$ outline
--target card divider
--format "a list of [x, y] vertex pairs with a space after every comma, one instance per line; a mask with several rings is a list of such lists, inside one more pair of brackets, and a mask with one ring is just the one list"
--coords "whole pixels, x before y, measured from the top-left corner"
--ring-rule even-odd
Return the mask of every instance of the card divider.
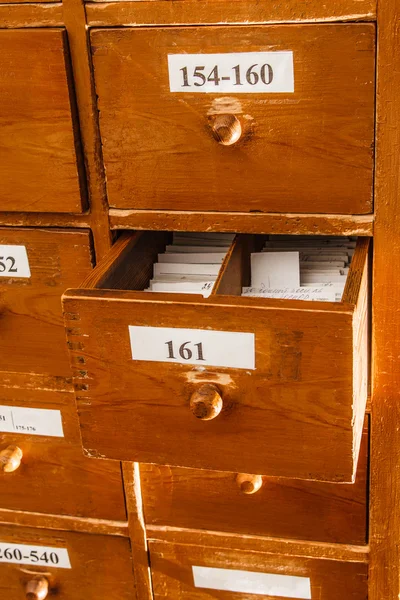
[[227, 253], [212, 292], [211, 296], [222, 295], [237, 296], [241, 296], [243, 286], [249, 286], [251, 279], [251, 268], [250, 257], [251, 253], [255, 251], [258, 236], [251, 234], [238, 234], [233, 241], [231, 246]]
[[359, 237], [356, 246], [354, 254], [350, 263], [349, 271], [347, 277], [344, 291], [342, 297], [342, 303], [356, 305], [359, 299], [360, 291], [364, 273], [368, 265], [368, 260], [370, 240], [365, 237]]

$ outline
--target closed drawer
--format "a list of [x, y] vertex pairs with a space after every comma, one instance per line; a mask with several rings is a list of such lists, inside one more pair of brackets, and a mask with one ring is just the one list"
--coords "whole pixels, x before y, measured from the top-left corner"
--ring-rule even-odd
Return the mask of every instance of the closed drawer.
[[[79, 290], [69, 291], [63, 296], [83, 443], [92, 456], [140, 462], [306, 479], [351, 482], [355, 475], [367, 395], [367, 239], [360, 239], [350, 269], [342, 302], [314, 302], [236, 297], [245, 281], [249, 257], [247, 252], [248, 236], [238, 236], [227, 255], [212, 294], [208, 299], [192, 295], [131, 291], [146, 288], [152, 272], [154, 260], [168, 242], [168, 233], [148, 232], [123, 236]], [[205, 402], [218, 405], [217, 414], [200, 414], [199, 394], [206, 394]], [[171, 356], [170, 343], [181, 339]], [[191, 353], [185, 350], [185, 340], [191, 340]], [[146, 336], [146, 345], [139, 342], [139, 335]]]
[[2, 29], [0, 33], [0, 94], [2, 105], [0, 120], [0, 179], [2, 183], [1, 211], [52, 212], [81, 212], [85, 204], [84, 175], [79, 144], [78, 122], [74, 101], [66, 34], [62, 29], [42, 29], [8, 30]]
[[372, 209], [372, 187], [374, 128], [375, 29], [374, 24], [282, 25], [280, 26], [131, 28], [94, 30], [91, 37], [109, 203], [114, 208], [172, 210], [368, 214]]
[[[8, 600], [21, 600], [28, 598], [35, 600], [42, 600], [55, 597], [61, 600], [87, 600], [91, 598], [117, 598], [121, 600], [132, 600], [136, 598], [129, 543], [129, 539], [102, 535], [96, 535], [28, 528], [1, 526], [0, 531], [0, 548], [1, 554], [0, 563], [0, 592], [2, 597]], [[10, 557], [14, 560], [22, 555], [22, 564], [7, 564]]]
[[247, 600], [256, 596], [274, 599], [282, 598], [322, 600], [336, 600], [339, 596], [351, 600], [367, 600], [367, 565], [362, 563], [300, 557], [234, 550], [224, 550], [199, 546], [149, 541], [154, 596], [155, 600], [166, 598], [200, 600], [211, 598]]
[[93, 461], [83, 455], [81, 446], [73, 393], [67, 392], [32, 390], [0, 387], [0, 454], [2, 469], [0, 480], [0, 508], [14, 510], [92, 518], [125, 521], [126, 517], [124, 494], [120, 466], [116, 461]]
[[91, 240], [89, 231], [50, 229], [0, 228], [0, 350], [2, 371], [42, 374], [54, 376], [70, 377], [70, 372], [62, 316], [60, 297], [66, 288], [77, 285], [83, 280], [92, 267]]
[[288, 479], [262, 477], [258, 475], [219, 472], [140, 464], [141, 485], [147, 526], [162, 526], [226, 532], [230, 533], [346, 544], [366, 544], [367, 526], [367, 461], [368, 432], [365, 428], [355, 484], [334, 484]]

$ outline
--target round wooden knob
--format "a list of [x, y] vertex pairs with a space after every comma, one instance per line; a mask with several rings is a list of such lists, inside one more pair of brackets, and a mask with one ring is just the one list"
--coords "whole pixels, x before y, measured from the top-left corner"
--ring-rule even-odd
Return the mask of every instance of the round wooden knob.
[[235, 144], [240, 138], [242, 134], [242, 127], [240, 121], [236, 116], [229, 114], [220, 114], [215, 116], [212, 125], [212, 130], [214, 138], [221, 144], [227, 146]]
[[190, 408], [195, 417], [202, 420], [211, 420], [217, 417], [221, 412], [223, 405], [223, 400], [217, 387], [213, 384], [208, 383], [200, 386], [192, 395], [190, 399]]
[[5, 473], [10, 473], [16, 471], [20, 466], [23, 455], [22, 451], [18, 446], [11, 445], [4, 449], [0, 453], [0, 469]]
[[243, 474], [238, 474], [236, 478], [237, 483], [241, 492], [245, 494], [250, 495], [255, 493], [262, 487], [263, 481], [261, 475]]
[[42, 576], [38, 576], [29, 581], [26, 586], [26, 600], [43, 600], [47, 598], [49, 590], [49, 584], [47, 579]]

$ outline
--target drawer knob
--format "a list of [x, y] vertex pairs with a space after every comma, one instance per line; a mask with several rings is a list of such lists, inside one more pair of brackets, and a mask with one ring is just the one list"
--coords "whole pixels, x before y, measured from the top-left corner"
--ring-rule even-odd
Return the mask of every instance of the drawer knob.
[[0, 453], [0, 469], [5, 473], [10, 473], [15, 471], [19, 468], [23, 456], [23, 452], [18, 446], [11, 445], [4, 449]]
[[238, 474], [236, 478], [237, 483], [241, 492], [247, 495], [255, 494], [262, 486], [263, 482], [261, 475], [243, 474]]
[[235, 144], [240, 138], [242, 134], [242, 127], [240, 121], [236, 116], [229, 114], [220, 114], [215, 116], [212, 125], [212, 130], [214, 138], [221, 144], [227, 146]]
[[47, 579], [42, 576], [38, 576], [29, 581], [26, 586], [26, 600], [44, 600], [47, 598], [49, 590], [49, 584]]
[[190, 399], [190, 408], [195, 417], [201, 420], [211, 420], [217, 417], [221, 412], [223, 405], [223, 400], [217, 387], [213, 384], [203, 384], [193, 393]]

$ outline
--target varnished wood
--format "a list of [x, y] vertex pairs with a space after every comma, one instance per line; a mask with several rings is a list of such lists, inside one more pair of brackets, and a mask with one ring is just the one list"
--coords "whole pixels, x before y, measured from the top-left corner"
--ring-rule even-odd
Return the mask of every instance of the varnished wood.
[[371, 555], [369, 600], [397, 600], [400, 593], [400, 505], [398, 500], [400, 491], [400, 407], [399, 403], [400, 371], [397, 349], [400, 343], [400, 324], [399, 309], [400, 287], [400, 205], [399, 201], [400, 179], [400, 32], [398, 26], [400, 18], [400, 6], [397, 0], [379, 0], [377, 120], [377, 156], [375, 194], [376, 200], [376, 227], [374, 243], [373, 303], [372, 418], [371, 455]]
[[7, 2], [0, 2], [0, 27], [9, 29], [16, 28], [45, 27], [58, 27], [63, 26], [63, 4], [60, 2], [34, 3], [28, 2], [22, 4], [16, 3], [11, 3]]
[[250, 1], [229, 3], [224, 1], [207, 0], [200, 3], [192, 1], [168, 2], [152, 0], [136, 2], [129, 0], [119, 0], [115, 2], [87, 3], [87, 17], [89, 26], [138, 25], [160, 25], [164, 24], [185, 25], [199, 23], [210, 24], [236, 23], [240, 24], [255, 23], [283, 23], [348, 21], [373, 20], [376, 16], [376, 0], [337, 0], [333, 3], [324, 3], [317, 0], [309, 0], [305, 1], [291, 0], [277, 3], [272, 0], [267, 0], [255, 3]]
[[2, 182], [1, 209], [10, 211], [49, 212], [81, 212], [86, 194], [78, 128], [75, 113], [75, 105], [65, 31], [53, 29], [0, 30], [0, 86], [2, 101], [2, 116], [0, 122], [0, 177]]
[[193, 600], [205, 600], [211, 598], [247, 600], [251, 595], [241, 593], [221, 592], [195, 587], [193, 582], [192, 565], [287, 575], [309, 577], [311, 585], [311, 596], [323, 600], [337, 600], [338, 596], [351, 600], [365, 600], [367, 593], [367, 566], [363, 563], [313, 559], [293, 556], [285, 552], [281, 555], [273, 554], [263, 554], [259, 547], [252, 552], [239, 551], [197, 545], [181, 545], [149, 541], [154, 590], [154, 599], [171, 598], [178, 600], [188, 599]]
[[127, 519], [121, 473], [119, 464], [111, 461], [93, 461], [83, 456], [82, 452], [73, 393], [48, 390], [39, 390], [10, 387], [1, 383], [0, 388], [0, 405], [57, 410], [61, 411], [61, 415], [64, 437], [50, 437], [17, 433], [0, 433], [0, 451], [9, 447], [18, 447], [23, 456], [19, 457], [20, 467], [12, 473], [3, 473], [0, 478], [0, 508], [11, 510], [63, 515], [124, 522]]
[[[82, 290], [71, 290], [63, 297], [67, 331], [70, 327], [69, 341], [84, 448], [89, 456], [173, 465], [308, 479], [351, 482], [354, 476], [365, 409], [367, 389], [359, 383], [366, 380], [365, 373], [354, 370], [353, 363], [367, 348], [355, 345], [360, 319], [353, 319], [360, 305], [365, 313], [364, 299], [360, 296], [356, 304], [289, 301], [229, 296], [193, 297], [118, 290], [89, 290], [86, 285]], [[150, 362], [132, 363], [128, 332], [128, 325], [159, 326], [254, 332], [256, 336], [256, 370], [252, 373], [239, 369], [208, 368], [198, 373], [191, 367], [161, 363], [156, 366]], [[193, 418], [189, 408], [189, 398], [198, 386], [210, 382], [221, 390], [225, 408], [219, 417], [207, 424]], [[106, 257], [93, 274], [90, 282], [105, 281], [111, 286], [116, 274], [112, 263]], [[130, 264], [136, 264], [135, 250], [124, 237], [117, 245], [122, 255], [129, 256]], [[367, 266], [366, 245], [362, 241], [357, 251], [364, 255], [364, 270]], [[88, 376], [83, 379], [80, 374], [82, 360]], [[113, 257], [118, 264], [118, 255], [114, 248]], [[139, 254], [138, 265], [144, 259]]]
[[150, 571], [147, 541], [143, 508], [139, 467], [138, 463], [123, 463], [122, 467], [126, 496], [129, 519], [129, 534], [131, 542], [133, 565], [137, 595], [137, 600], [153, 600], [151, 575]]
[[[143, 500], [148, 530], [151, 537], [153, 526], [183, 528], [225, 532], [238, 535], [251, 535], [345, 544], [365, 545], [367, 536], [368, 440], [368, 430], [365, 429], [355, 484], [343, 485], [264, 477], [240, 474], [140, 464]], [[249, 481], [260, 486], [256, 493], [249, 495], [243, 494], [238, 484]]]
[[0, 212], [0, 226], [25, 227], [61, 227], [84, 228], [88, 228], [96, 224], [92, 216], [89, 212], [80, 214], [44, 213], [10, 212]]
[[109, 215], [111, 229], [116, 230], [136, 229], [140, 230], [211, 231], [252, 233], [303, 235], [336, 235], [373, 236], [374, 219], [372, 215], [359, 216], [345, 215], [309, 215], [270, 213], [254, 213], [200, 212], [132, 210], [123, 210], [110, 208]]
[[[111, 207], [129, 209], [266, 212], [362, 214], [371, 212], [373, 160], [375, 29], [373, 24], [342, 24], [338, 25], [241, 27], [239, 39], [237, 27], [144, 28], [93, 30], [91, 39], [104, 161], [107, 174], [108, 201]], [[240, 142], [228, 147], [215, 143], [208, 120], [214, 115], [227, 112], [212, 94], [179, 94], [169, 92], [167, 55], [176, 52], [177, 47], [188, 53], [225, 53], [229, 52], [294, 49], [295, 94], [241, 94], [232, 97], [230, 113], [241, 119], [243, 132]], [[128, 59], [133, 53], [135, 58], [134, 64]]]
[[136, 600], [135, 584], [131, 566], [131, 553], [128, 539], [119, 537], [32, 528], [6, 526], [2, 525], [0, 529], [0, 542], [6, 543], [65, 548], [68, 550], [71, 565], [71, 569], [53, 567], [49, 564], [41, 567], [1, 563], [0, 568], [0, 596], [9, 600], [21, 600], [25, 597], [27, 584], [36, 576], [44, 576], [49, 582], [50, 591], [49, 596], [62, 600], [88, 600], [92, 598], [114, 598], [120, 600]]

